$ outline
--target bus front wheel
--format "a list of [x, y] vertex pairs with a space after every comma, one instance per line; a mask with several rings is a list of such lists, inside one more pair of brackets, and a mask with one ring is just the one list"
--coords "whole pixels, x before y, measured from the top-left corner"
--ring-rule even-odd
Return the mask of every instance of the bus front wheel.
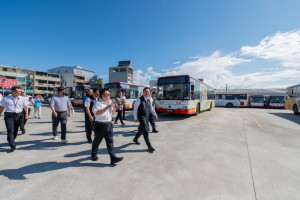
[[229, 103], [225, 106], [228, 108], [232, 108], [233, 106], [233, 104], [231, 103]]
[[293, 109], [295, 115], [299, 115], [298, 108], [296, 104], [295, 106], [294, 104]]

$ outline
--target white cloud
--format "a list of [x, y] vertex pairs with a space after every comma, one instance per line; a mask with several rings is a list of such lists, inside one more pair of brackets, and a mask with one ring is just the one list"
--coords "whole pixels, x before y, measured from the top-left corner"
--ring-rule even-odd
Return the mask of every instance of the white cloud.
[[182, 63], [180, 62], [182, 61], [177, 61], [172, 64], [176, 65]]
[[263, 39], [257, 46], [245, 46], [241, 48], [242, 55], [247, 55], [269, 60], [274, 60], [279, 61], [282, 66], [289, 67], [300, 67], [300, 30], [296, 30], [298, 31], [293, 31], [282, 33], [279, 32], [273, 36], [268, 36]]
[[[300, 70], [297, 68], [300, 67], [300, 30], [283, 33], [278, 33], [273, 36], [268, 36], [261, 41], [258, 46], [251, 47], [247, 46], [242, 47], [240, 52], [234, 52], [223, 56], [219, 51], [215, 51], [212, 55], [204, 57], [188, 57], [196, 60], [187, 62], [170, 69], [163, 69], [159, 72], [154, 71], [152, 67], [148, 67], [146, 72], [139, 70], [135, 72], [134, 79], [136, 81], [140, 84], [149, 84], [149, 80], [162, 76], [184, 74], [188, 74], [197, 78], [203, 78], [204, 82], [216, 88], [225, 88], [226, 84], [231, 88], [284, 88], [291, 84], [288, 83], [299, 83], [300, 77]], [[242, 68], [244, 63], [250, 63], [258, 69], [255, 73], [234, 74], [232, 71], [233, 67], [238, 69]], [[260, 66], [260, 65], [256, 58], [267, 60], [271, 60], [275, 62], [275, 66]], [[245, 56], [250, 56], [250, 58], [245, 58]]]

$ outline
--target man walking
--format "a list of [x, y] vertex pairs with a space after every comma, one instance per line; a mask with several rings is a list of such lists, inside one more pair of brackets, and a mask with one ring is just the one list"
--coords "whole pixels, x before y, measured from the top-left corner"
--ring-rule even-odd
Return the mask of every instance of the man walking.
[[126, 120], [125, 116], [126, 108], [126, 94], [124, 90], [122, 93], [122, 99], [124, 100], [123, 105], [123, 114], [122, 112], [123, 116], [123, 120]]
[[139, 123], [138, 131], [134, 139], [133, 140], [136, 144], [140, 144], [138, 140], [139, 137], [143, 134], [146, 143], [148, 147], [148, 151], [151, 153], [156, 150], [152, 147], [149, 138], [148, 130], [149, 126], [149, 118], [150, 112], [155, 116], [156, 120], [159, 120], [158, 116], [157, 116], [155, 111], [152, 106], [150, 99], [150, 88], [146, 86], [143, 90], [143, 96], [137, 99], [137, 100], [134, 107], [134, 122], [135, 122], [139, 121], [140, 125]]
[[99, 146], [103, 138], [105, 138], [106, 143], [108, 152], [110, 156], [111, 162], [111, 164], [114, 164], [123, 160], [123, 157], [116, 157], [115, 153], [113, 137], [113, 133], [112, 116], [116, 111], [115, 105], [110, 99], [110, 94], [109, 89], [106, 88], [101, 90], [100, 95], [100, 100], [94, 105], [92, 110], [95, 116], [95, 121], [94, 130], [95, 136], [94, 140], [92, 144], [92, 150], [91, 157], [92, 155], [92, 160], [96, 161], [98, 158], [97, 154]]
[[118, 119], [120, 119], [120, 121], [124, 128], [125, 125], [123, 121], [123, 115], [122, 117], [123, 113], [125, 100], [124, 100], [122, 95], [123, 95], [122, 91], [120, 91], [119, 94], [119, 98], [116, 98], [117, 112], [118, 113], [116, 118], [114, 124], [118, 124]]
[[51, 98], [50, 105], [52, 112], [52, 128], [53, 132], [54, 140], [57, 140], [57, 129], [60, 122], [61, 124], [61, 141], [63, 144], [69, 142], [66, 140], [67, 126], [67, 121], [69, 116], [70, 118], [71, 114], [71, 106], [70, 99], [66, 96], [64, 95], [65, 89], [64, 87], [59, 87], [58, 90], [58, 95], [56, 95]]
[[[31, 107], [29, 106], [34, 105], [35, 105], [35, 102], [34, 102], [32, 97], [26, 94], [26, 92], [23, 88], [21, 94], [21, 95], [27, 102], [28, 112], [28, 116], [30, 116], [31, 111]], [[27, 122], [28, 118], [26, 120], [25, 117], [25, 111], [23, 108], [23, 114], [22, 121], [20, 127], [20, 128], [22, 132], [22, 134], [25, 134], [26, 133], [25, 126]]]
[[41, 117], [41, 110], [43, 98], [39, 95], [38, 94], [34, 100], [35, 104], [34, 105], [34, 117], [40, 119]]
[[18, 130], [21, 124], [22, 120], [23, 108], [25, 111], [25, 119], [28, 119], [28, 108], [27, 106], [28, 104], [25, 98], [21, 97], [20, 95], [22, 91], [22, 88], [16, 86], [11, 88], [12, 92], [12, 95], [8, 95], [8, 96], [2, 99], [0, 106], [0, 116], [5, 108], [4, 116], [5, 114], [5, 123], [7, 131], [7, 141], [8, 141], [12, 151], [16, 150], [16, 145], [15, 140], [17, 136]]
[[100, 93], [99, 89], [95, 89], [94, 88], [93, 93], [90, 97], [86, 99], [85, 104], [85, 120], [86, 136], [88, 141], [86, 142], [91, 143], [92, 143], [92, 128], [94, 124], [94, 114], [92, 111], [92, 109], [95, 103], [99, 101], [99, 97]]
[[[156, 125], [155, 123], [156, 119], [155, 115], [153, 115], [150, 111], [149, 117], [149, 121], [152, 127], [152, 132], [154, 133], [158, 133], [157, 128], [156, 130]], [[152, 96], [150, 97], [150, 101], [153, 108], [155, 111], [155, 107], [157, 103], [156, 94], [156, 92], [152, 92]]]

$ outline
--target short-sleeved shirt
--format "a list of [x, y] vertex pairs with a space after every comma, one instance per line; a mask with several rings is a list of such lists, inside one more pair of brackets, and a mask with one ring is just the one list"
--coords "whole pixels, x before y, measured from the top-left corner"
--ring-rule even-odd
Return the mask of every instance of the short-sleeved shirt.
[[[89, 97], [85, 100], [84, 105], [86, 107], [90, 107], [91, 101], [90, 97]], [[94, 97], [96, 101], [99, 101], [99, 97], [96, 98]]]
[[38, 108], [42, 106], [42, 104], [43, 98], [35, 98], [34, 101], [35, 102], [34, 107], [37, 107]]
[[1, 106], [1, 102], [3, 98], [1, 92], [0, 94], [0, 104]]
[[95, 118], [95, 121], [102, 122], [111, 122], [112, 120], [112, 114], [113, 108], [110, 108], [106, 111], [100, 115], [96, 115], [97, 111], [101, 109], [103, 109], [110, 105], [113, 102], [110, 100], [109, 99], [108, 103], [105, 103], [101, 98], [97, 103], [95, 103], [92, 110], [94, 114]]
[[28, 108], [31, 108], [29, 107], [33, 105], [32, 104], [29, 100], [29, 98], [33, 98], [32, 97], [28, 95], [24, 97], [22, 97], [26, 99]]
[[54, 106], [55, 111], [60, 112], [62, 112], [67, 111], [70, 106], [70, 99], [66, 96], [62, 96], [62, 97], [58, 95], [56, 95], [52, 97], [50, 102], [50, 106]]
[[1, 107], [3, 107], [5, 108], [5, 112], [21, 113], [23, 110], [25, 106], [27, 106], [28, 103], [26, 99], [20, 96], [19, 96], [16, 98], [13, 97], [13, 95], [9, 95], [2, 99], [1, 103]]

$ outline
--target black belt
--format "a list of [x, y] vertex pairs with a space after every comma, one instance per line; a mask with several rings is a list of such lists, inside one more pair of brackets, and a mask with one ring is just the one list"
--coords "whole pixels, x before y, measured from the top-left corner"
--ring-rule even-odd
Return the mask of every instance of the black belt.
[[56, 111], [56, 113], [64, 113], [68, 111], [66, 111]]
[[110, 122], [103, 122], [95, 121], [95, 124], [104, 125], [110, 125], [112, 123]]
[[3, 113], [7, 116], [12, 116], [20, 114], [21, 113], [11, 112], [5, 112]]

